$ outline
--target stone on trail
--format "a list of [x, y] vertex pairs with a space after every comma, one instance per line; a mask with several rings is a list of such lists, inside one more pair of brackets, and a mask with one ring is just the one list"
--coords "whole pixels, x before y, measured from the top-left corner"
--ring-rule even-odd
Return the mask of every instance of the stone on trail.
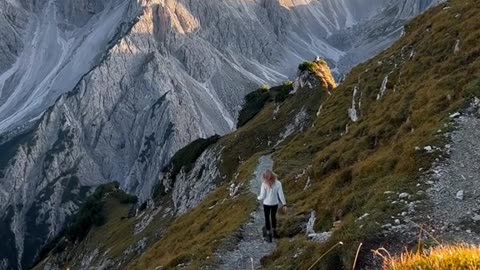
[[456, 195], [456, 199], [461, 200], [465, 199], [464, 198], [464, 190], [459, 190], [461, 191], [458, 191]]

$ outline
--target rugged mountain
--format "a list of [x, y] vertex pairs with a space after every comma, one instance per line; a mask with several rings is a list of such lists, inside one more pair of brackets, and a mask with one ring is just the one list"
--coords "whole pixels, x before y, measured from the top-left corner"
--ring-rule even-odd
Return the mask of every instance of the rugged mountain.
[[[370, 250], [385, 246], [392, 254], [409, 246], [418, 247], [419, 224], [439, 241], [469, 241], [478, 245], [478, 215], [480, 210], [475, 192], [469, 188], [479, 181], [473, 172], [478, 168], [476, 130], [465, 131], [478, 125], [480, 86], [479, 37], [479, 21], [480, 7], [476, 2], [452, 1], [430, 11], [409, 23], [403, 38], [389, 49], [354, 69], [338, 87], [329, 90], [324, 87], [331, 79], [323, 61], [302, 64], [297, 79], [293, 82], [270, 88], [262, 88], [247, 95], [247, 102], [240, 113], [241, 125], [237, 130], [218, 139], [196, 141], [177, 153], [168, 171], [159, 182], [152, 200], [135, 217], [127, 218], [128, 208], [117, 201], [109, 205], [104, 226], [93, 226], [83, 241], [72, 244], [64, 237], [38, 266], [37, 270], [68, 266], [82, 268], [105, 267], [135, 269], [224, 269], [227, 264], [234, 269], [245, 269], [245, 265], [263, 266], [268, 269], [307, 269], [323, 254], [339, 241], [344, 242], [316, 264], [316, 269], [345, 269], [352, 265], [359, 243], [363, 243], [358, 269], [381, 269]], [[282, 237], [275, 245], [251, 247], [261, 233], [262, 222], [258, 222], [259, 210], [253, 193], [263, 170], [272, 166], [283, 182], [291, 212], [280, 220]], [[449, 208], [458, 212], [448, 215]], [[457, 190], [465, 191], [458, 196]]]
[[[348, 71], [352, 65], [372, 56], [389, 45], [399, 36], [404, 22], [438, 1], [430, 0], [409, 0], [385, 2], [380, 0], [359, 1], [175, 1], [171, 0], [131, 1], [35, 1], [5, 0], [0, 14], [2, 39], [0, 43], [0, 127], [1, 137], [0, 178], [0, 209], [2, 238], [0, 266], [18, 268], [30, 265], [42, 245], [59, 233], [64, 224], [84, 200], [91, 187], [116, 180], [126, 190], [139, 196], [141, 201], [147, 200], [155, 183], [162, 178], [162, 170], [176, 151], [197, 138], [226, 133], [234, 129], [236, 116], [245, 94], [261, 84], [279, 82], [294, 74], [297, 63], [318, 55], [328, 60], [338, 74]], [[185, 196], [179, 188], [178, 197]]]

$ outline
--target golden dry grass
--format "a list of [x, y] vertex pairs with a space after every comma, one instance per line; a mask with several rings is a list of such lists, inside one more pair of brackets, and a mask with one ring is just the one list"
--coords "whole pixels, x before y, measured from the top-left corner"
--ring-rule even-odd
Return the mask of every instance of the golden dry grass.
[[383, 268], [385, 270], [476, 270], [480, 269], [480, 248], [474, 246], [460, 245], [456, 245], [452, 246], [439, 246], [428, 251], [412, 253], [413, 252], [406, 252], [398, 257], [390, 258], [386, 258]]

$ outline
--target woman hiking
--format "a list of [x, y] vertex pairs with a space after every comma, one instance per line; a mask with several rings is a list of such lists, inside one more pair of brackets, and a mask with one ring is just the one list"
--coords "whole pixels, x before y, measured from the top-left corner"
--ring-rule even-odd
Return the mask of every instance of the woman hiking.
[[263, 181], [261, 186], [260, 195], [258, 196], [258, 200], [263, 202], [264, 211], [265, 217], [265, 225], [267, 240], [268, 242], [272, 242], [272, 228], [273, 230], [273, 237], [278, 238], [276, 218], [276, 214], [278, 209], [279, 202], [283, 205], [283, 211], [286, 212], [287, 210], [285, 197], [283, 192], [282, 185], [275, 175], [271, 170], [267, 170], [263, 176]]

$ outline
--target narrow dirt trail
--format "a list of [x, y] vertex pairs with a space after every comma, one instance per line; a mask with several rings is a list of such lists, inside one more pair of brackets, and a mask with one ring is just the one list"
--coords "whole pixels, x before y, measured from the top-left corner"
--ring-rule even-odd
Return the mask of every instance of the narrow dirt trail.
[[[220, 262], [215, 269], [224, 270], [222, 269], [237, 270], [261, 269], [260, 259], [265, 256], [270, 254], [276, 249], [276, 244], [266, 242], [262, 237], [262, 228], [264, 225], [263, 209], [259, 203], [257, 210], [252, 213], [250, 222], [244, 225], [241, 234], [241, 239], [234, 250], [219, 255], [219, 260]], [[273, 165], [273, 161], [270, 156], [263, 156], [259, 159], [257, 167], [254, 173], [254, 177], [250, 183], [250, 191], [256, 195], [258, 194], [261, 186], [263, 173], [268, 169], [272, 169]]]
[[449, 157], [432, 169], [432, 173], [429, 179], [431, 186], [427, 191], [432, 203], [431, 223], [442, 240], [449, 242], [458, 242], [474, 244], [480, 243], [480, 166], [480, 118], [476, 115], [466, 115], [458, 118], [455, 122], [455, 126], [456, 130], [449, 135], [450, 141], [448, 148]]

